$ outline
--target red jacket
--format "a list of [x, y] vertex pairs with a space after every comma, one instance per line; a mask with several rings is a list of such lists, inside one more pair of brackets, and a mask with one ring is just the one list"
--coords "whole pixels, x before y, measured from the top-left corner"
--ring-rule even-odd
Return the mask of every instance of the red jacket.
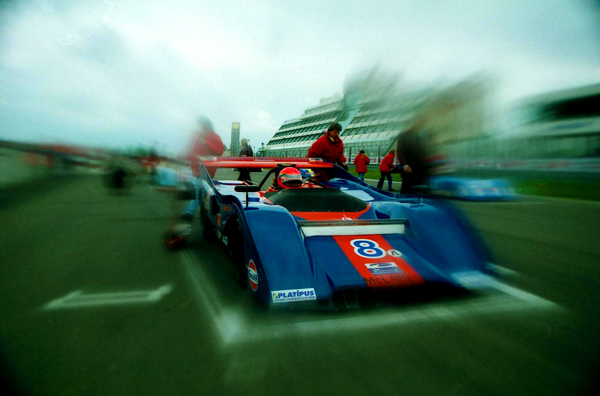
[[370, 158], [365, 154], [361, 154], [359, 153], [354, 159], [354, 163], [356, 168], [356, 172], [359, 173], [366, 173], [367, 171], [367, 166], [370, 162]]
[[332, 142], [328, 135], [327, 131], [325, 135], [316, 140], [312, 145], [308, 152], [307, 157], [312, 158], [321, 158], [334, 163], [342, 162], [346, 162], [346, 158], [343, 154], [343, 144], [342, 140], [338, 138]]
[[395, 157], [394, 153], [388, 153], [382, 160], [379, 169], [380, 171], [390, 173], [391, 171], [394, 167], [394, 161]]
[[[220, 137], [212, 129], [207, 131], [198, 133], [194, 136], [190, 150], [187, 156], [191, 163], [191, 168], [192, 172], [195, 177], [199, 177], [198, 164], [199, 162], [198, 157], [205, 156], [220, 156], [223, 154], [225, 147]], [[214, 176], [214, 172], [212, 172], [211, 176]]]

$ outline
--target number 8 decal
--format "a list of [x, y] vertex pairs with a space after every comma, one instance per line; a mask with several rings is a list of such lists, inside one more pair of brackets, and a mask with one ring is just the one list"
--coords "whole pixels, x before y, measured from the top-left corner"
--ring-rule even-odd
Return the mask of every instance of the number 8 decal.
[[354, 248], [354, 252], [358, 255], [362, 257], [369, 258], [377, 258], [384, 257], [386, 254], [384, 250], [380, 248], [378, 244], [372, 240], [362, 239], [356, 239], [351, 241], [351, 244]]

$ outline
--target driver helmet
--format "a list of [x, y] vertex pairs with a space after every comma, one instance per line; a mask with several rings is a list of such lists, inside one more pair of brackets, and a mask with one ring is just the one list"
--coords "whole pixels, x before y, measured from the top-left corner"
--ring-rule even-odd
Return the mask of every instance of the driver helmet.
[[279, 174], [277, 180], [279, 187], [283, 189], [294, 188], [298, 188], [302, 186], [302, 176], [299, 170], [293, 167], [287, 167], [282, 169]]

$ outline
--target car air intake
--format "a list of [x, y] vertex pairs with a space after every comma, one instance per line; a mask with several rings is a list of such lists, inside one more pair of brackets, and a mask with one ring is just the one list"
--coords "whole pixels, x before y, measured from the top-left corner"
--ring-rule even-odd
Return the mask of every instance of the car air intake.
[[301, 231], [305, 237], [324, 236], [351, 235], [377, 235], [404, 234], [406, 219], [381, 219], [379, 220], [338, 220], [316, 221], [298, 221]]

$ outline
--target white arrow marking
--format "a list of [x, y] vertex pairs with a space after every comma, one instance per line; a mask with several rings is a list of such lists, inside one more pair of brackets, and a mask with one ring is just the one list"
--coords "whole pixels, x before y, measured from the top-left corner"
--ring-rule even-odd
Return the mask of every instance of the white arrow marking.
[[48, 310], [77, 308], [107, 305], [139, 304], [148, 303], [153, 303], [161, 300], [163, 296], [170, 293], [173, 288], [171, 284], [166, 284], [154, 290], [144, 291], [121, 292], [88, 294], [83, 294], [83, 290], [74, 291], [62, 297], [49, 302], [41, 310]]

